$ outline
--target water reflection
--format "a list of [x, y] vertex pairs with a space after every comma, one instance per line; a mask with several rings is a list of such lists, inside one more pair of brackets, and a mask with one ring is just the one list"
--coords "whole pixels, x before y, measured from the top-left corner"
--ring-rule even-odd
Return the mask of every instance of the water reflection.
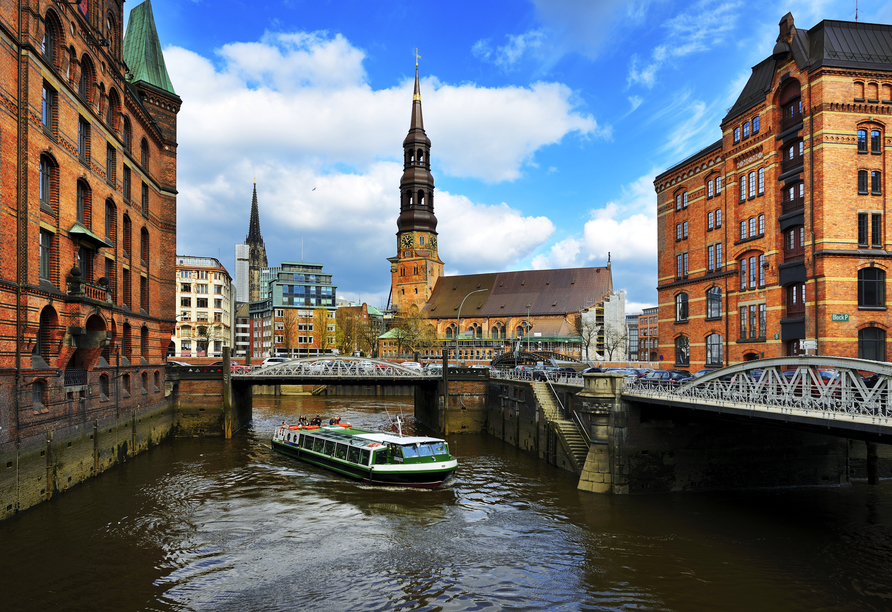
[[4, 609], [17, 610], [382, 610], [884, 610], [892, 607], [892, 483], [835, 488], [625, 497], [599, 496], [578, 492], [575, 477], [487, 436], [450, 436], [450, 450], [461, 460], [454, 479], [438, 491], [371, 487], [272, 452], [268, 441], [278, 423], [305, 415], [340, 416], [359, 427], [377, 429], [389, 425], [388, 414], [412, 415], [411, 399], [301, 398], [255, 398], [255, 422], [232, 440], [178, 440], [165, 445], [0, 526], [0, 573], [3, 577]]

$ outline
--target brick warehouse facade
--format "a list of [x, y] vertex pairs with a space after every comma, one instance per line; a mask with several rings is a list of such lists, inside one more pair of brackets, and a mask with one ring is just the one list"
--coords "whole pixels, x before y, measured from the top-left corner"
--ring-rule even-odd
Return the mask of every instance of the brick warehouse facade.
[[892, 264], [892, 232], [886, 202], [891, 186], [885, 157], [892, 152], [892, 26], [827, 20], [806, 31], [797, 29], [789, 13], [780, 22], [779, 35], [771, 56], [757, 65], [739, 97], [721, 123], [722, 138], [655, 178], [658, 211], [659, 271], [658, 276], [660, 352], [666, 362], [693, 370], [758, 358], [800, 354], [805, 340], [817, 340], [817, 354], [887, 360], [891, 320], [887, 312], [886, 287]]
[[[0, 4], [0, 71], [0, 208], [0, 330], [0, 470], [1, 518], [36, 501], [27, 496], [39, 486], [22, 479], [28, 453], [55, 439], [78, 445], [89, 433], [96, 450], [109, 442], [108, 462], [97, 459], [64, 480], [49, 469], [48, 457], [37, 496], [47, 496], [101, 470], [159, 436], [164, 427], [139, 438], [140, 424], [167, 405], [164, 391], [165, 357], [174, 327], [176, 227], [176, 119], [181, 102], [168, 79], [149, 1], [132, 9], [125, 38], [122, 0], [61, 3], [45, 0], [22, 0]], [[128, 434], [117, 446], [108, 440], [122, 426]]]

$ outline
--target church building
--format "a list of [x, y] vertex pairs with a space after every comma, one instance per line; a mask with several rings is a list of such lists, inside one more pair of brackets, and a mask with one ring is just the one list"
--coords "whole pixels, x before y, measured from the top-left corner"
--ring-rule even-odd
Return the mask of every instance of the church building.
[[[452, 276], [443, 276], [444, 264], [438, 255], [437, 221], [434, 211], [434, 181], [430, 171], [431, 142], [424, 130], [417, 62], [409, 132], [403, 142], [404, 171], [400, 183], [400, 212], [397, 222], [397, 255], [390, 258], [392, 281], [390, 307], [395, 317], [420, 315], [433, 329], [434, 340], [421, 347], [402, 347], [392, 350], [392, 358], [399, 353], [416, 352], [424, 358], [435, 359], [447, 347], [454, 360], [488, 362], [516, 349], [577, 359], [600, 359], [606, 345], [624, 338], [624, 324], [610, 330], [604, 323], [604, 311], [614, 309], [622, 300], [621, 293], [614, 293], [610, 266], [556, 270], [537, 270]], [[597, 329], [582, 320], [596, 314], [601, 322]], [[585, 327], [591, 331], [591, 342], [583, 342], [582, 331]], [[621, 305], [618, 320], [624, 320]]]

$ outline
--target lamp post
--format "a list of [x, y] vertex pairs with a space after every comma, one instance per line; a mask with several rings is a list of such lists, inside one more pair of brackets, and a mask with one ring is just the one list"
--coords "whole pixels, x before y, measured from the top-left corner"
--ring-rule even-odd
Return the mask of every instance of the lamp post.
[[481, 289], [472, 291], [465, 296], [460, 304], [458, 311], [456, 331], [456, 353], [458, 358], [459, 348], [459, 344], [458, 339], [460, 332], [460, 318], [461, 310], [465, 300], [471, 295], [475, 293], [489, 291], [485, 288]]
[[529, 353], [530, 347], [529, 340], [531, 325], [530, 319], [530, 315], [531, 303], [527, 303], [527, 308], [528, 314], [526, 322], [526, 336], [528, 353]]

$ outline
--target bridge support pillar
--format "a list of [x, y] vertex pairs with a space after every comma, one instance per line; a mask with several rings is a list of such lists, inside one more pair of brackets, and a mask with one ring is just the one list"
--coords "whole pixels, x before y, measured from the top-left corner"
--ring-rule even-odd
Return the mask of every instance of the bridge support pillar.
[[866, 464], [868, 484], [875, 485], [879, 483], [878, 470], [878, 459], [877, 444], [873, 442], [866, 442], [867, 449]]
[[628, 438], [628, 409], [621, 397], [624, 376], [610, 373], [584, 374], [584, 389], [576, 395], [581, 404], [581, 410], [576, 412], [590, 439], [590, 446], [578, 485], [578, 489], [595, 493], [629, 494], [628, 471], [625, 459], [625, 448]]

